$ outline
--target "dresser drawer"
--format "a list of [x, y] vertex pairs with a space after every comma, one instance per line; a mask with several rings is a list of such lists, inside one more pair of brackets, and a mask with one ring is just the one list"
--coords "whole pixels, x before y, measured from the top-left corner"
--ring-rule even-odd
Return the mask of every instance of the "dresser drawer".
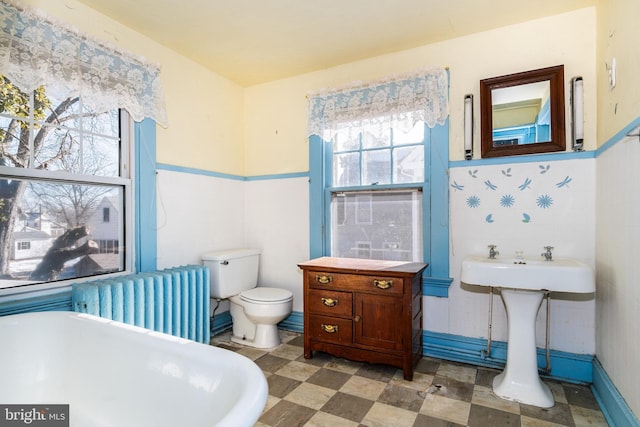
[[340, 316], [352, 316], [353, 302], [353, 294], [349, 292], [334, 291], [322, 289], [310, 289], [307, 296], [308, 300], [308, 307], [310, 313]]
[[308, 333], [310, 338], [314, 340], [323, 341], [333, 343], [348, 344], [352, 344], [352, 319], [335, 318], [327, 316], [314, 315], [310, 315], [310, 320], [308, 328], [305, 328], [305, 333]]
[[403, 279], [398, 277], [392, 277], [350, 274], [323, 272], [319, 271], [307, 271], [309, 287], [315, 289], [330, 289], [354, 291], [381, 292], [392, 294], [402, 294], [403, 290]]

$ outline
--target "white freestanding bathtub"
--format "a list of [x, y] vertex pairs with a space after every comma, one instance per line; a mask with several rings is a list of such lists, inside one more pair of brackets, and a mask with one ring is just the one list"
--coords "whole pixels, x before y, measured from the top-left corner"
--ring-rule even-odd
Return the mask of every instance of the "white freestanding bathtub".
[[231, 427], [252, 426], [259, 417], [265, 405], [268, 393], [266, 380], [260, 368], [248, 358], [230, 351], [84, 314], [69, 312], [40, 312], [0, 317], [0, 404], [69, 404], [70, 427], [126, 427], [227, 426]]

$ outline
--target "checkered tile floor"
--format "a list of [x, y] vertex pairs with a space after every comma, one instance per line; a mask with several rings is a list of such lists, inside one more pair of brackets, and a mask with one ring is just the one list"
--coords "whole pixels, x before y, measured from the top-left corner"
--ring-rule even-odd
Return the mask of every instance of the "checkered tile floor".
[[456, 427], [460, 426], [487, 427], [519, 426], [523, 427], [588, 426], [608, 426], [589, 387], [546, 381], [553, 393], [556, 403], [554, 407], [547, 410], [498, 398], [491, 391], [492, 379], [500, 371], [424, 357], [418, 365], [412, 382], [404, 381], [401, 370], [387, 366], [354, 362], [317, 352], [308, 360], [303, 358], [303, 340], [300, 334], [281, 331], [283, 344], [268, 352], [231, 343], [229, 331], [214, 337], [211, 344], [238, 352], [253, 360], [263, 371], [269, 384], [269, 397], [263, 413], [255, 427], [294, 427], [298, 426], [359, 427], [363, 426], [382, 427]]

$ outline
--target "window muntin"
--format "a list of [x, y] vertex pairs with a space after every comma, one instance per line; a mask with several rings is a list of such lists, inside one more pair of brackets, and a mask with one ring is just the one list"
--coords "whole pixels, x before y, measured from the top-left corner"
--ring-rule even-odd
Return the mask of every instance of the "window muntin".
[[[85, 106], [79, 98], [49, 97], [46, 88], [39, 88], [31, 93], [21, 92], [7, 80], [0, 76], [0, 208], [0, 248], [13, 248], [16, 233], [34, 242], [28, 262], [9, 249], [1, 249], [2, 265], [0, 288], [28, 284], [57, 281], [126, 270], [129, 254], [126, 250], [125, 229], [125, 209], [131, 196], [131, 181], [125, 172], [129, 170], [126, 130], [127, 115], [118, 111], [96, 113]], [[56, 257], [56, 262], [65, 259], [61, 268], [46, 268], [48, 274], [40, 274], [47, 252], [64, 233], [84, 227], [84, 234], [80, 232], [65, 247], [74, 257], [67, 259]], [[104, 224], [104, 207], [110, 208], [109, 222]], [[95, 256], [101, 252], [111, 256]], [[109, 242], [105, 251], [104, 240]]]
[[359, 132], [350, 126], [346, 126], [337, 132], [332, 142], [333, 149], [332, 154], [332, 187], [366, 186], [371, 185], [389, 185], [405, 183], [418, 183], [424, 181], [424, 150], [425, 128], [423, 122], [417, 122], [414, 126], [409, 128], [409, 132], [404, 132], [400, 129], [408, 127], [406, 123], [401, 123], [395, 128], [376, 127], [370, 124], [363, 126]]

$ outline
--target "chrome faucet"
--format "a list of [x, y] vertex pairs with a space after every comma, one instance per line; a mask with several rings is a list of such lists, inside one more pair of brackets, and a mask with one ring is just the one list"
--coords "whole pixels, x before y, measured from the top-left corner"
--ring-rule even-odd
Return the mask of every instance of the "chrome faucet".
[[546, 261], [552, 261], [552, 250], [555, 249], [551, 246], [544, 246], [545, 252], [541, 253], [541, 257], [542, 255], [544, 257]]
[[498, 254], [499, 256], [499, 252], [495, 250], [496, 246], [497, 245], [488, 245], [489, 251], [489, 259], [495, 259]]

